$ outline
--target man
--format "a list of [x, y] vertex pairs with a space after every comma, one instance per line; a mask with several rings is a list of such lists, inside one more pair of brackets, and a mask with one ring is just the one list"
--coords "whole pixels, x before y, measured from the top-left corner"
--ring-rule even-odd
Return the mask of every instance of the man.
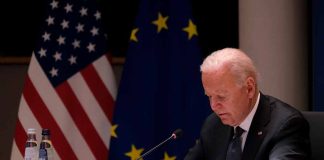
[[226, 48], [213, 53], [206, 58], [201, 66], [202, 77], [202, 81], [205, 93], [209, 97], [211, 108], [214, 112], [206, 120], [202, 128], [200, 137], [196, 144], [189, 152], [184, 160], [266, 160], [285, 160], [292, 159], [297, 160], [310, 159], [309, 125], [300, 112], [287, 104], [273, 97], [264, 95], [258, 90], [257, 79], [258, 75], [255, 67], [251, 59], [241, 50], [232, 48]]

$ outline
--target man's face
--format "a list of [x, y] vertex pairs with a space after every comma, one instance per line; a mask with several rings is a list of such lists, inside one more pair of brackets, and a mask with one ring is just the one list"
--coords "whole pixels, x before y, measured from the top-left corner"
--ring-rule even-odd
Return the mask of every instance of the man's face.
[[224, 71], [220, 70], [221, 71], [216, 71], [212, 73], [202, 73], [202, 81], [205, 93], [209, 98], [211, 108], [220, 118], [223, 124], [232, 126], [236, 126], [240, 124], [246, 117], [253, 108], [252, 99], [254, 95], [255, 88], [253, 78], [252, 80], [253, 82], [251, 84], [251, 77], [245, 81], [243, 86], [239, 86], [236, 82], [235, 76], [234, 76], [229, 72]]

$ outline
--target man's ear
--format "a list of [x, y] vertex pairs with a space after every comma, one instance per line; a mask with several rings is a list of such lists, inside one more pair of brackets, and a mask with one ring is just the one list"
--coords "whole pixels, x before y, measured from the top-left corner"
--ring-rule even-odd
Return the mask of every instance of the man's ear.
[[253, 98], [255, 94], [256, 88], [256, 84], [255, 79], [249, 76], [246, 81], [247, 90], [248, 96], [249, 98]]

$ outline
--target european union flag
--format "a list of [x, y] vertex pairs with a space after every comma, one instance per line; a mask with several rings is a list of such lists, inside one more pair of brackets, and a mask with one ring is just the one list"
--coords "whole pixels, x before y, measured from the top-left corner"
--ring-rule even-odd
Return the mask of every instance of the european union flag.
[[134, 160], [147, 151], [171, 135], [174, 130], [181, 128], [184, 132], [183, 137], [176, 141], [170, 142], [144, 158], [147, 159], [158, 160], [162, 159], [167, 160], [183, 159], [189, 148], [194, 145], [195, 141], [199, 136], [200, 129], [203, 121], [210, 112], [208, 99], [205, 95], [202, 87], [199, 68], [202, 58], [198, 44], [198, 34], [195, 22], [191, 14], [191, 7], [188, 0], [143, 0], [140, 4], [139, 14], [137, 18], [135, 28], [132, 30], [130, 38], [130, 47], [127, 56], [117, 98], [116, 103], [112, 128], [112, 136], [110, 150], [110, 160]]

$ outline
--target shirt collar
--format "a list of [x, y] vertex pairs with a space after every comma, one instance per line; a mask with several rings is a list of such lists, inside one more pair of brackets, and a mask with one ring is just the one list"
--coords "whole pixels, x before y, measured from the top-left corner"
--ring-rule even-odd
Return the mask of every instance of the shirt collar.
[[244, 120], [239, 126], [247, 132], [248, 132], [252, 122], [253, 118], [258, 107], [259, 102], [260, 98], [260, 94], [258, 91], [258, 96], [255, 104], [253, 108], [246, 118]]

